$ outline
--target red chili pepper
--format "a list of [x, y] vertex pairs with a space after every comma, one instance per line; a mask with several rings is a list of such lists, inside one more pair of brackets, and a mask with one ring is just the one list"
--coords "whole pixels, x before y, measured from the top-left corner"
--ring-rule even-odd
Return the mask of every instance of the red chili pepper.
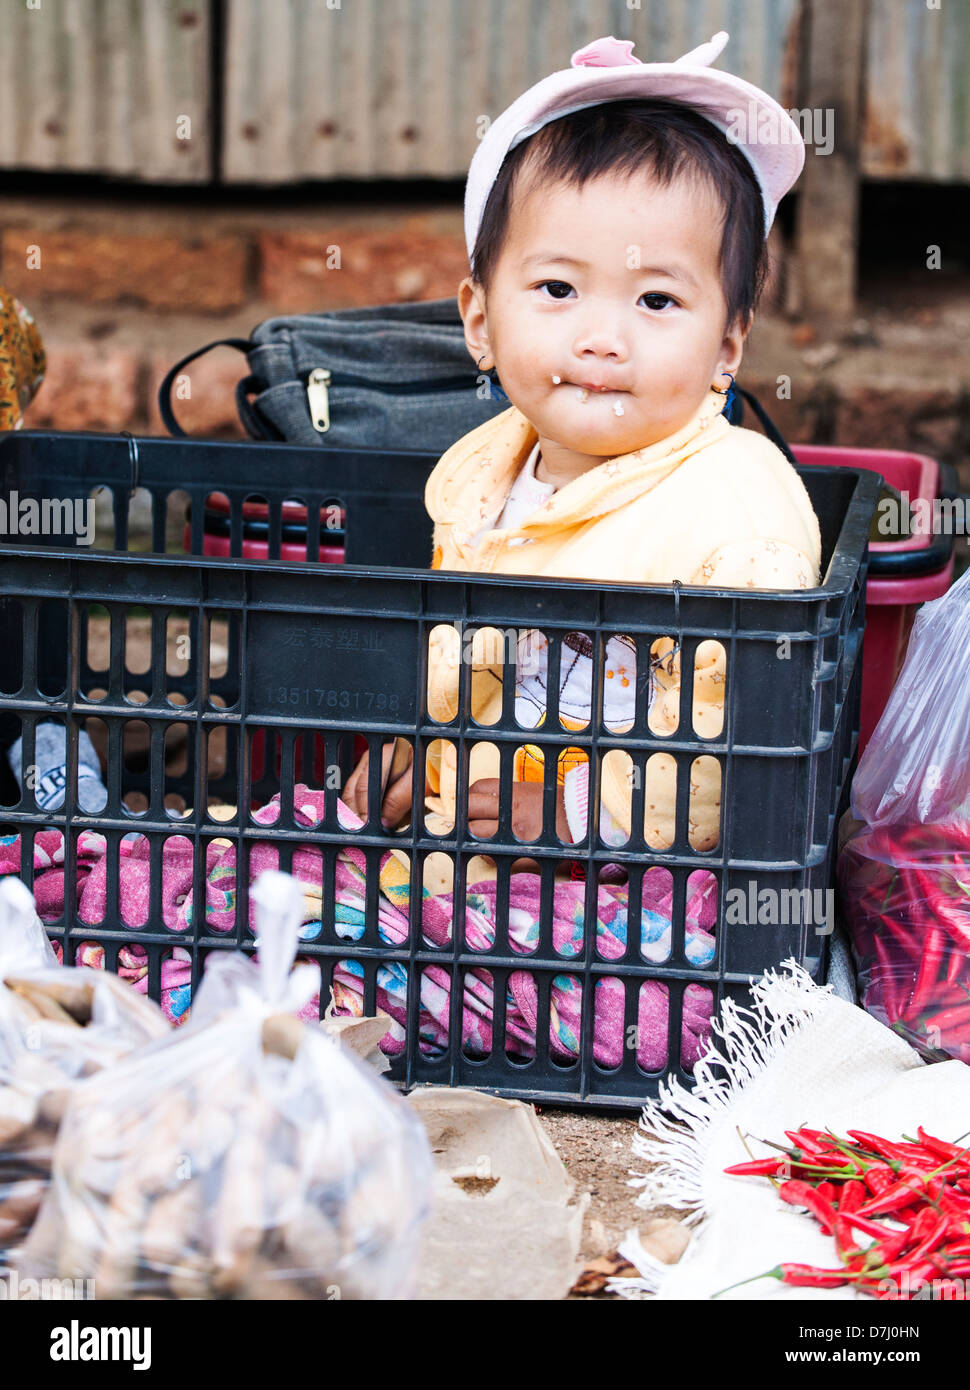
[[833, 1233], [837, 1251], [841, 1259], [845, 1262], [861, 1254], [861, 1248], [853, 1235], [851, 1223], [845, 1218], [836, 1215]]
[[733, 1165], [724, 1169], [725, 1174], [743, 1176], [774, 1176], [781, 1170], [785, 1163], [785, 1159], [766, 1158]]
[[947, 984], [952, 985], [956, 983], [966, 959], [963, 953], [956, 950], [951, 950], [947, 963], [946, 976], [946, 980]]
[[887, 834], [891, 847], [897, 845], [922, 856], [926, 851], [935, 852], [946, 847], [947, 842], [943, 837], [943, 827], [938, 823], [914, 822], [903, 828], [895, 826]]
[[929, 1152], [920, 1144], [903, 1142], [896, 1145], [902, 1155], [902, 1160], [912, 1166], [923, 1167], [934, 1170], [939, 1164], [939, 1158]]
[[918, 973], [912, 995], [906, 1009], [905, 1017], [910, 1018], [920, 1013], [930, 1000], [939, 976], [948, 940], [946, 933], [939, 927], [933, 926], [925, 935], [923, 942]]
[[779, 1145], [774, 1145], [769, 1139], [760, 1141], [778, 1149], [784, 1156], [780, 1163], [786, 1163], [791, 1171], [795, 1169], [836, 1178], [852, 1176], [863, 1170], [864, 1166], [847, 1154], [834, 1151], [828, 1153], [804, 1154], [798, 1149], [789, 1149]]
[[913, 878], [924, 903], [928, 905], [941, 891], [939, 868], [931, 859], [924, 855], [918, 863], [914, 863], [912, 870]]
[[[843, 1214], [840, 1209], [839, 1214], [841, 1218], [853, 1227], [880, 1240], [885, 1239], [886, 1229], [883, 1223], [871, 1219], [857, 1212], [847, 1212]], [[903, 1233], [908, 1241], [909, 1237], [908, 1231]]]
[[878, 848], [882, 855], [886, 856], [891, 873], [890, 884], [895, 891], [895, 897], [906, 905], [918, 903], [920, 895], [915, 880], [912, 865], [907, 861], [912, 858], [912, 853], [900, 855], [900, 850], [910, 850], [909, 846], [894, 837], [887, 836], [880, 841], [873, 844], [872, 848]]
[[953, 1220], [962, 1221], [970, 1219], [970, 1199], [964, 1194], [958, 1194], [948, 1187], [936, 1198], [941, 1210], [946, 1211]]
[[939, 1272], [940, 1265], [936, 1257], [931, 1254], [920, 1259], [911, 1259], [908, 1254], [888, 1267], [888, 1277], [895, 1278], [902, 1276], [908, 1276], [913, 1282], [924, 1281], [933, 1277]]
[[964, 987], [957, 985], [949, 985], [941, 983], [925, 1006], [925, 1011], [932, 1012], [937, 1012], [946, 1007], [955, 1007], [963, 1004], [970, 1003], [970, 993]]
[[970, 1023], [970, 1003], [962, 1003], [943, 1010], [925, 1018], [924, 1026], [926, 1030], [937, 1029], [941, 1032], [954, 1033], [961, 1035]]
[[879, 1278], [881, 1282], [886, 1279], [892, 1280], [899, 1290], [899, 1285], [907, 1285], [912, 1289], [932, 1282], [939, 1273], [938, 1266], [929, 1260], [913, 1265], [906, 1263], [890, 1266], [888, 1270], [875, 1273], [874, 1277]]
[[908, 1156], [901, 1150], [900, 1146], [880, 1136], [861, 1131], [849, 1129], [847, 1134], [860, 1145], [869, 1149], [887, 1160], [891, 1164], [902, 1164], [909, 1161]]
[[900, 1180], [892, 1184], [880, 1195], [874, 1198], [859, 1209], [861, 1215], [867, 1216], [879, 1214], [887, 1214], [902, 1210], [916, 1202], [927, 1193], [928, 1187], [924, 1174], [904, 1170]]
[[929, 1134], [920, 1125], [917, 1129], [917, 1137], [925, 1149], [938, 1158], [948, 1162], [954, 1160], [954, 1172], [970, 1173], [970, 1147], [964, 1147]]
[[798, 1131], [793, 1132], [800, 1137], [805, 1137], [823, 1145], [828, 1144], [833, 1137], [829, 1132], [810, 1128], [803, 1126]]
[[779, 1186], [778, 1193], [781, 1200], [789, 1204], [806, 1207], [816, 1218], [821, 1225], [825, 1234], [833, 1234], [836, 1224], [837, 1214], [831, 1202], [816, 1189], [806, 1182], [798, 1180], [791, 1180]]
[[814, 1134], [803, 1131], [785, 1131], [785, 1135], [797, 1149], [808, 1155], [825, 1155], [830, 1153], [830, 1146]]
[[825, 1269], [797, 1263], [783, 1263], [770, 1270], [746, 1280], [741, 1281], [713, 1295], [715, 1298], [745, 1284], [769, 1277], [774, 1278], [790, 1286], [805, 1287], [832, 1288], [843, 1286], [853, 1280], [843, 1269]]
[[879, 914], [878, 924], [874, 924], [874, 930], [885, 938], [887, 944], [892, 946], [894, 953], [907, 968], [912, 967], [915, 976], [921, 953], [921, 932], [925, 930], [930, 920], [923, 912], [916, 912], [916, 902], [907, 891], [901, 898], [898, 908], [883, 911]]
[[902, 1012], [897, 991], [896, 972], [894, 963], [890, 959], [888, 948], [877, 932], [871, 940], [877, 963], [870, 970], [870, 987], [877, 992], [877, 1000], [866, 999], [867, 1008], [880, 999], [888, 1021], [891, 1025], [898, 1020]]
[[908, 1228], [903, 1231], [890, 1234], [883, 1234], [882, 1238], [877, 1240], [866, 1253], [866, 1261], [870, 1268], [874, 1267], [887, 1268], [898, 1258], [907, 1247], [910, 1242], [910, 1232]]
[[840, 1215], [847, 1215], [856, 1212], [865, 1201], [867, 1197], [867, 1191], [864, 1183], [858, 1179], [848, 1180], [843, 1186], [837, 1206]]
[[929, 899], [931, 908], [938, 922], [958, 943], [964, 952], [970, 952], [970, 920], [955, 901], [941, 892], [933, 890]]
[[950, 1217], [945, 1213], [937, 1213], [929, 1206], [920, 1211], [911, 1224], [910, 1235], [916, 1242], [915, 1246], [907, 1252], [907, 1260], [914, 1263], [934, 1251], [946, 1235], [950, 1224]]
[[[851, 1164], [854, 1174], [859, 1175], [863, 1174], [870, 1165], [871, 1160], [864, 1160], [856, 1150], [856, 1147], [840, 1139], [836, 1135], [829, 1136], [832, 1161], [841, 1163], [842, 1165]], [[820, 1163], [824, 1161], [821, 1156], [815, 1161]], [[879, 1166], [883, 1166], [881, 1160]]]
[[964, 1061], [969, 1059], [963, 1055], [970, 1043], [970, 1017], [957, 1026], [951, 1026], [947, 1029], [943, 1045], [944, 1050]]
[[862, 1174], [865, 1185], [874, 1198], [886, 1192], [889, 1187], [893, 1186], [896, 1180], [893, 1172], [888, 1166], [874, 1165]]
[[793, 1163], [792, 1167], [799, 1167], [826, 1174], [834, 1178], [844, 1177], [851, 1178], [859, 1175], [865, 1171], [865, 1165], [854, 1156], [846, 1154], [842, 1155], [834, 1153], [830, 1156], [818, 1155], [809, 1160]]

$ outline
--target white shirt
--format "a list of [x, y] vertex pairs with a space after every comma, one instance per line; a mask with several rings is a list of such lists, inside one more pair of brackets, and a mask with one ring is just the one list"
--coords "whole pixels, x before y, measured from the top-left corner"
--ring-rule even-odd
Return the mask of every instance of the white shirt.
[[[516, 721], [525, 728], [535, 728], [543, 720], [546, 705], [547, 641], [540, 633], [531, 630], [520, 633], [517, 655]], [[636, 651], [629, 639], [615, 635], [607, 641], [606, 656], [611, 675], [614, 666], [622, 679], [608, 682], [604, 695], [604, 723], [622, 733], [633, 723], [636, 676]], [[513, 482], [505, 502], [496, 519], [486, 519], [474, 538], [476, 544], [488, 530], [516, 528], [557, 490], [555, 484], [540, 481], [534, 476], [539, 457], [538, 440]], [[580, 652], [570, 657], [564, 649], [561, 665], [560, 711], [578, 720], [590, 720], [592, 661]], [[588, 778], [588, 765], [567, 772], [564, 793], [567, 818], [574, 841], [586, 834]], [[600, 828], [606, 843], [625, 843], [625, 835], [614, 823], [605, 805], [600, 806]], [[518, 538], [513, 544], [528, 544], [528, 538]]]
[[[539, 457], [539, 445], [538, 440], [514, 480], [501, 512], [494, 520], [487, 518], [473, 539], [475, 544], [486, 532], [493, 529], [510, 529], [516, 527], [527, 517], [541, 506], [556, 490], [555, 484], [543, 482], [536, 478], [535, 472]], [[516, 543], [525, 543], [524, 538]]]

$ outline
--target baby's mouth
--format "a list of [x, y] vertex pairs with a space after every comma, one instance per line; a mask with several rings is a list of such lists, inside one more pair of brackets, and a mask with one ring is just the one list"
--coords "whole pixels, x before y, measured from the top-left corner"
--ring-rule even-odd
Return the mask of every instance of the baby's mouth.
[[615, 397], [612, 407], [613, 411], [618, 417], [624, 414], [623, 404], [619, 397], [630, 393], [622, 388], [594, 383], [586, 383], [564, 382], [559, 378], [553, 376], [553, 385], [568, 385], [576, 390], [578, 400], [582, 403], [586, 403], [592, 394], [611, 396]]
[[566, 386], [591, 394], [613, 395], [629, 394], [628, 390], [615, 385], [589, 381], [581, 382], [566, 380], [554, 375], [551, 380], [554, 386]]

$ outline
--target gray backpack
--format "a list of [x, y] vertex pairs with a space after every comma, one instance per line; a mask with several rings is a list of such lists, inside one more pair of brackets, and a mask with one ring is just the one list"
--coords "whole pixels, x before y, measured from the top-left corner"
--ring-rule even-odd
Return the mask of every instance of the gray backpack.
[[[499, 384], [475, 369], [466, 346], [456, 298], [271, 318], [256, 326], [250, 339], [221, 339], [191, 353], [172, 366], [159, 388], [159, 410], [169, 434], [186, 437], [172, 411], [171, 390], [183, 368], [216, 346], [231, 346], [246, 354], [251, 371], [236, 386], [237, 409], [245, 430], [254, 439], [341, 448], [407, 449], [440, 454], [475, 427], [505, 410], [509, 403]], [[725, 413], [731, 424], [741, 424], [746, 401], [767, 434], [793, 464], [798, 460], [755, 396], [733, 385], [726, 399]]]
[[412, 449], [441, 454], [462, 435], [509, 407], [506, 397], [474, 365], [466, 346], [456, 298], [267, 319], [256, 327], [250, 339], [221, 339], [193, 352], [171, 367], [159, 389], [159, 410], [170, 435], [185, 436], [172, 411], [171, 389], [188, 364], [216, 346], [227, 345], [246, 353], [251, 373], [236, 385], [237, 408], [244, 427], [251, 438], [330, 447]]

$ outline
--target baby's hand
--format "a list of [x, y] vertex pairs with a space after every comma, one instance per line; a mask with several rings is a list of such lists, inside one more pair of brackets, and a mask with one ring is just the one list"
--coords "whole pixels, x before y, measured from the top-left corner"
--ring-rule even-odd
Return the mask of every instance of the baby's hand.
[[[406, 745], [410, 754], [409, 766], [391, 781], [386, 789], [381, 808], [381, 820], [385, 829], [394, 828], [411, 811], [413, 770], [413, 751]], [[367, 820], [367, 805], [369, 752], [365, 751], [359, 762], [350, 775], [341, 795], [344, 802], [362, 819]], [[382, 777], [386, 774], [394, 753], [394, 743], [386, 743], [382, 753]]]
[[[514, 782], [512, 786], [512, 829], [516, 837], [523, 840], [534, 840], [542, 833], [543, 784], [532, 782]], [[498, 828], [499, 798], [499, 779], [479, 779], [469, 788], [468, 809], [469, 829], [477, 836], [495, 836]], [[556, 834], [569, 845], [572, 841], [565, 809], [563, 788], [558, 786], [556, 800]]]

